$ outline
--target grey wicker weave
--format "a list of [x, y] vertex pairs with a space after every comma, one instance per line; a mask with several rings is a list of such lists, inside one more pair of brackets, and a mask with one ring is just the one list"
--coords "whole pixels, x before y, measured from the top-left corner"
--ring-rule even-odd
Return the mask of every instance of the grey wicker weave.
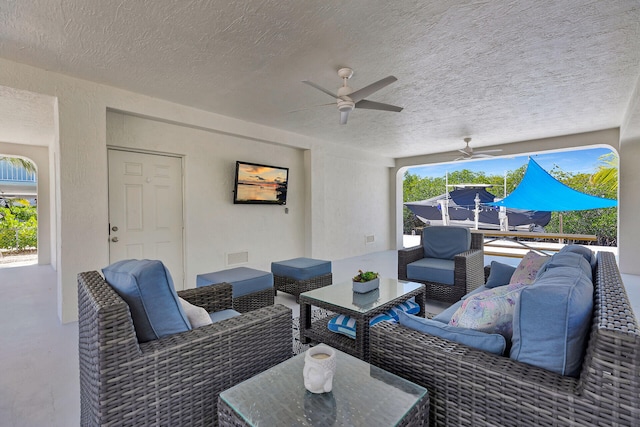
[[274, 288], [275, 290], [274, 295], [278, 290], [295, 296], [297, 302], [299, 302], [299, 295], [305, 292], [332, 284], [332, 273], [319, 276], [305, 280], [299, 280], [289, 277], [274, 275]]
[[595, 276], [594, 306], [590, 336], [579, 378], [562, 376], [546, 370], [470, 348], [453, 342], [417, 332], [396, 324], [381, 322], [370, 329], [371, 363], [427, 388], [431, 396], [430, 419], [433, 426], [640, 426], [640, 332], [612, 253], [600, 252]]
[[273, 305], [275, 301], [274, 296], [274, 291], [271, 287], [264, 290], [258, 291], [239, 297], [233, 298], [232, 308], [241, 313], [246, 313], [253, 310]]
[[[138, 343], [128, 306], [104, 280], [97, 271], [78, 274], [79, 340], [80, 386], [81, 396], [81, 426], [205, 426], [217, 424], [217, 397], [220, 392], [291, 357], [291, 310], [281, 305], [274, 305], [206, 326], [146, 343]], [[231, 284], [220, 284], [182, 291], [177, 293], [183, 298], [210, 311], [232, 308]]]
[[471, 250], [455, 255], [454, 264], [454, 285], [449, 285], [435, 282], [423, 281], [407, 277], [407, 265], [424, 257], [424, 250], [422, 243], [418, 246], [398, 250], [398, 279], [426, 284], [426, 298], [440, 301], [453, 303], [458, 301], [463, 296], [469, 292], [484, 284], [484, 240], [483, 233], [474, 233], [471, 233]]

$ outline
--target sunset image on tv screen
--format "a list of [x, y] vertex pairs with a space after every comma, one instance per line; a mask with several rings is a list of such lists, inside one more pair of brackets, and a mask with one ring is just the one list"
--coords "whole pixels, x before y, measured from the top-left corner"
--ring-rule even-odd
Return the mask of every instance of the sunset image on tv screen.
[[238, 163], [237, 189], [236, 202], [252, 202], [278, 203], [282, 204], [286, 201], [287, 169], [268, 166], [257, 165], [242, 163]]

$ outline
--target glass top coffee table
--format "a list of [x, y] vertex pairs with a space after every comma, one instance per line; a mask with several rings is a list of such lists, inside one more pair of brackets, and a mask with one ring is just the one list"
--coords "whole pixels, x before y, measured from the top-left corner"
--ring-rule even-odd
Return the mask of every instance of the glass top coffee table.
[[[372, 318], [388, 310], [398, 304], [414, 297], [420, 308], [419, 316], [424, 317], [426, 296], [425, 285], [417, 283], [401, 281], [390, 278], [380, 278], [379, 289], [365, 294], [358, 294], [353, 292], [351, 282], [339, 283], [302, 293], [299, 300], [300, 306], [300, 342], [305, 343], [312, 341], [321, 342], [348, 353], [366, 361], [369, 361], [369, 323]], [[356, 320], [356, 339], [330, 331], [326, 326], [332, 316], [311, 322], [311, 310], [312, 306], [320, 307], [335, 313], [349, 316]]]
[[[337, 365], [332, 391], [328, 393], [314, 394], [305, 390], [303, 376], [304, 352], [221, 393], [218, 400], [219, 425], [224, 426], [409, 426], [428, 426], [429, 397], [426, 389], [386, 371], [337, 350]], [[255, 357], [261, 357], [258, 348]]]

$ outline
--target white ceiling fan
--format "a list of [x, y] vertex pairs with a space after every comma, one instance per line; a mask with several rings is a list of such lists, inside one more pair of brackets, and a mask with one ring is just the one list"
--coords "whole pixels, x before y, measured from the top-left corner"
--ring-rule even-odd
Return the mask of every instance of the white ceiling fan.
[[472, 138], [465, 136], [464, 141], [466, 144], [465, 148], [457, 150], [463, 154], [463, 156], [456, 158], [455, 161], [463, 160], [467, 160], [475, 158], [487, 158], [494, 156], [487, 153], [500, 152], [503, 150], [501, 149], [494, 149], [490, 150], [474, 151], [472, 147], [471, 148], [469, 144]]
[[343, 79], [343, 85], [338, 90], [336, 94], [308, 80], [303, 80], [302, 82], [323, 92], [329, 95], [337, 100], [337, 107], [340, 113], [340, 124], [346, 124], [350, 112], [355, 108], [397, 112], [403, 111], [402, 107], [366, 100], [364, 98], [383, 88], [397, 80], [395, 76], [389, 76], [356, 91], [347, 85], [347, 81], [353, 74], [353, 70], [349, 68], [342, 68], [338, 70], [338, 76]]

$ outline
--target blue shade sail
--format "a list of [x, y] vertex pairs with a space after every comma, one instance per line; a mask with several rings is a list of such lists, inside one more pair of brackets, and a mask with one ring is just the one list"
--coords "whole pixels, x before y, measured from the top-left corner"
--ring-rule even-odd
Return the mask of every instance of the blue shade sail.
[[494, 206], [504, 206], [510, 208], [550, 211], [572, 211], [614, 207], [618, 204], [617, 200], [603, 198], [586, 194], [573, 189], [558, 181], [530, 158], [526, 172], [520, 184], [511, 194], [501, 201], [485, 203]]

